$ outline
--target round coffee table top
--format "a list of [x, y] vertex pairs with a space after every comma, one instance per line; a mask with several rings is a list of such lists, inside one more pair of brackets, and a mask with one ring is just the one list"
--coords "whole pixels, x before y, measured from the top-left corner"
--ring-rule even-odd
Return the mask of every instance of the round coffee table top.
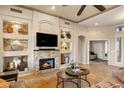
[[85, 68], [75, 69], [68, 68], [65, 70], [57, 72], [57, 76], [60, 78], [67, 79], [71, 79], [78, 78], [78, 76], [87, 75], [91, 72], [89, 70]]
[[58, 73], [57, 71], [57, 75], [59, 78], [66, 79], [74, 79], [78, 77], [76, 76], [72, 76], [65, 73], [67, 72], [63, 71], [59, 71]]
[[88, 69], [84, 68], [78, 68], [76, 69], [68, 68], [64, 71], [68, 74], [74, 76], [84, 75], [88, 75], [90, 73]]

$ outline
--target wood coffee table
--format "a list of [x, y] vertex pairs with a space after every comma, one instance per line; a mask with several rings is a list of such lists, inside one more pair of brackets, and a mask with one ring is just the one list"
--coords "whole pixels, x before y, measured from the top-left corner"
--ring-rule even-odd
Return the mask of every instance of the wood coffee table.
[[[87, 79], [87, 75], [90, 73], [88, 69], [84, 69], [82, 68], [78, 69], [81, 71], [77, 72], [79, 71], [74, 71], [74, 69], [68, 68], [64, 71], [61, 71], [57, 73], [57, 88], [59, 84], [62, 84], [63, 89], [64, 87], [64, 83], [67, 82], [71, 82], [75, 84], [75, 86], [76, 84], [78, 88], [81, 88], [81, 80], [82, 80], [86, 81], [89, 85], [90, 86], [91, 86], [89, 81]], [[72, 81], [76, 79], [78, 81]], [[85, 78], [83, 78], [84, 75]]]
[[[69, 75], [74, 76], [78, 76], [78, 77], [82, 79], [80, 80], [83, 80], [87, 82], [90, 88], [91, 85], [89, 81], [87, 79], [87, 75], [91, 72], [89, 70], [85, 68], [81, 68], [75, 69], [68, 68], [64, 71]], [[84, 79], [83, 77], [84, 75]]]
[[63, 89], [65, 86], [65, 82], [71, 82], [77, 86], [79, 88], [81, 88], [81, 78], [80, 78], [77, 76], [72, 76], [65, 73], [65, 71], [61, 71], [57, 72], [57, 87], [56, 85], [57, 89], [59, 85], [62, 84]]

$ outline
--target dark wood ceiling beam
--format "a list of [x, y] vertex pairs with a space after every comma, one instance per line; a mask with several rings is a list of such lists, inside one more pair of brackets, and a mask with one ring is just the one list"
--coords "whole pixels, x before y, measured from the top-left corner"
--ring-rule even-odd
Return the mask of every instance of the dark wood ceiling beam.
[[88, 17], [77, 22], [78, 23], [82, 22], [94, 17], [99, 15], [102, 14], [103, 14], [114, 9], [119, 7], [123, 5], [117, 5], [115, 6], [110, 8], [105, 10], [106, 11], [100, 12], [98, 13]]
[[103, 6], [101, 5], [100, 5], [92, 5], [95, 7], [100, 11], [102, 12], [103, 11], [107, 9]]
[[82, 5], [77, 14], [77, 16], [80, 16], [85, 8], [86, 6], [87, 5]]

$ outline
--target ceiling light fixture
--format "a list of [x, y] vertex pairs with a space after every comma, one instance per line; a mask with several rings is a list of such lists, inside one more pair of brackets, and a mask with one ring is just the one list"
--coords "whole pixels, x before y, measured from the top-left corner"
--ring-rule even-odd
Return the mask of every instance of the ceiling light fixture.
[[77, 17], [76, 13], [75, 16]]
[[50, 8], [53, 10], [55, 10], [55, 6], [54, 5]]

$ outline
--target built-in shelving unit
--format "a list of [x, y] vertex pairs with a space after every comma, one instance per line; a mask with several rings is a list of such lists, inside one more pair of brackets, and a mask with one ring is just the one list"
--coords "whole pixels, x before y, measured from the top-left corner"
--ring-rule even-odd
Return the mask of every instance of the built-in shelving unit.
[[0, 39], [1, 43], [1, 47], [0, 51], [1, 50], [2, 57], [1, 61], [2, 60], [3, 69], [1, 70], [5, 71], [9, 71], [14, 69], [18, 69], [20, 71], [27, 71], [28, 69], [28, 64], [30, 56], [31, 50], [29, 49], [30, 45], [30, 31], [29, 33], [31, 23], [29, 22], [31, 21], [19, 18], [7, 16], [2, 16], [0, 20], [1, 24], [0, 25], [1, 26], [0, 31], [1, 37]]
[[68, 64], [71, 60], [72, 49], [72, 45], [73, 41], [72, 43], [73, 39], [72, 41], [73, 36], [73, 32], [72, 23], [68, 21], [64, 20], [60, 20], [60, 45], [61, 59], [61, 64]]
[[[36, 61], [39, 63], [39, 59], [37, 59], [38, 56], [38, 58], [43, 55], [44, 57], [42, 58], [46, 57], [46, 54], [49, 58], [49, 54], [54, 53], [55, 55], [53, 56], [52, 54], [52, 57], [56, 58], [56, 67], [57, 69], [60, 65], [61, 64], [66, 64], [70, 62], [71, 60], [72, 51], [73, 45], [72, 47], [73, 42], [72, 37], [73, 39], [73, 23], [69, 21], [61, 19], [60, 19], [57, 17], [51, 16], [46, 14], [33, 11], [26, 9], [20, 8], [22, 7], [13, 6], [9, 5], [11, 6], [0, 6], [0, 46], [1, 44], [0, 51], [0, 72], [2, 72], [5, 70], [12, 70], [12, 68], [16, 68], [22, 73], [28, 70], [29, 69], [34, 69], [34, 68]], [[40, 48], [36, 46], [36, 33], [38, 32], [52, 34], [58, 35], [58, 46], [53, 50], [52, 48], [48, 49], [38, 49]], [[36, 55], [37, 53], [41, 53], [40, 55]], [[42, 53], [41, 54], [42, 50], [45, 55], [45, 56]], [[61, 56], [61, 62], [60, 59], [60, 54]], [[47, 51], [47, 55], [46, 53]], [[36, 58], [35, 57], [36, 56], [37, 56]]]
[[71, 30], [73, 29], [69, 29], [62, 27], [60, 28], [61, 34], [61, 40], [60, 38], [61, 44], [61, 53], [70, 53], [72, 49], [71, 50], [72, 46], [72, 31]]

